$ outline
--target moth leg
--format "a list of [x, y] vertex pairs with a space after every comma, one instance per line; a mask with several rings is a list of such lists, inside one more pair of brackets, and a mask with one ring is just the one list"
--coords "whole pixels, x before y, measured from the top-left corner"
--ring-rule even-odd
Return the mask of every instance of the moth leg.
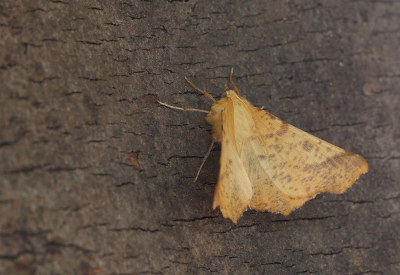
[[238, 94], [236, 95], [240, 95], [239, 89], [237, 87], [234, 83], [232, 78], [233, 72], [233, 67], [231, 70], [230, 77], [230, 81], [233, 86], [234, 91]]
[[174, 106], [164, 103], [160, 101], [156, 101], [160, 104], [169, 108], [185, 111], [196, 111], [198, 112], [209, 113], [209, 111], [199, 109], [189, 108], [183, 108]]
[[211, 144], [205, 156], [204, 157], [199, 169], [195, 179], [194, 181], [195, 183], [197, 179], [203, 166], [211, 151], [213, 147], [215, 140], [213, 139]]

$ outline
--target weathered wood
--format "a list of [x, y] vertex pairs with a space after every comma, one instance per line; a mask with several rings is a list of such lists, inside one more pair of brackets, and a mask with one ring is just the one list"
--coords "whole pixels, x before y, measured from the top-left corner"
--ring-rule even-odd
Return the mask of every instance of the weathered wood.
[[[5, 0], [0, 5], [0, 274], [287, 274], [306, 273], [329, 274], [400, 274], [400, 150], [400, 100], [399, 3], [388, 1], [183, 1], [38, 1]], [[287, 217], [276, 214], [247, 211], [236, 226], [211, 209], [219, 162], [219, 146], [215, 147], [197, 182], [192, 182], [210, 142], [210, 129], [201, 113], [184, 113], [154, 104], [157, 98], [177, 106], [208, 109], [212, 102], [184, 82], [184, 75], [217, 98], [222, 92], [233, 66], [235, 81], [244, 97], [282, 119], [329, 142], [365, 157], [371, 170], [343, 195], [322, 194]]]

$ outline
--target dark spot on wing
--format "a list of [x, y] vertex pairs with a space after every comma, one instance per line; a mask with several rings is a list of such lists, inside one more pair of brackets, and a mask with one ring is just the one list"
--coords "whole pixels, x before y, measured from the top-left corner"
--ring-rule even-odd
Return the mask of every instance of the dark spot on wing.
[[292, 179], [293, 178], [289, 175], [286, 175], [286, 176], [282, 178], [282, 180], [286, 180], [288, 184]]
[[287, 133], [288, 131], [289, 124], [283, 121], [282, 122], [281, 127], [279, 131], [278, 131], [275, 133], [279, 136], [281, 136]]
[[274, 157], [275, 159], [275, 154], [271, 154], [268, 156], [271, 161]]
[[285, 135], [284, 134], [288, 131], [286, 130], [280, 129], [280, 130], [275, 133], [279, 136]]
[[275, 144], [274, 147], [276, 149], [277, 153], [280, 153], [282, 151], [283, 147], [281, 145], [277, 144]]
[[313, 148], [314, 145], [313, 145], [307, 141], [306, 140], [303, 144], [303, 150], [304, 150], [308, 152], [310, 152]]
[[274, 135], [275, 134], [268, 134], [263, 136], [267, 139], [268, 139], [272, 138]]

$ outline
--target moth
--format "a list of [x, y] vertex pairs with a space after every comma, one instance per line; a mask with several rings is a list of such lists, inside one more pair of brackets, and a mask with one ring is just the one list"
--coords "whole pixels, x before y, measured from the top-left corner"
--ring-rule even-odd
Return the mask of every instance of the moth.
[[281, 120], [264, 110], [254, 107], [251, 103], [241, 96], [238, 89], [232, 79], [233, 69], [230, 75], [230, 81], [234, 89], [231, 91], [226, 85], [221, 98], [218, 102], [208, 93], [198, 88], [186, 79], [195, 88], [214, 101], [210, 111], [187, 108], [175, 107], [159, 101], [164, 106], [185, 111], [197, 111], [207, 113], [206, 120], [212, 127], [212, 137], [213, 141], [200, 167], [197, 177], [215, 142], [221, 142], [220, 170], [214, 196], [213, 210], [219, 206], [224, 218], [230, 218], [235, 225], [246, 209], [253, 209], [286, 215], [320, 193], [329, 192], [337, 194], [343, 193], [364, 173], [368, 172], [368, 165], [363, 157], [335, 146], [301, 130]]

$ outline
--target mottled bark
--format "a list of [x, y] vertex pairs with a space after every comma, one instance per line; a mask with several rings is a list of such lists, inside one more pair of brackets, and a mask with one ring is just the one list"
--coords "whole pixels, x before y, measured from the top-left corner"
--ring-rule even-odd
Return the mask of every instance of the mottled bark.
[[[400, 111], [400, 50], [400, 3], [393, 1], [270, 1], [89, 1], [5, 0], [0, 5], [0, 274], [291, 274], [302, 273], [335, 274], [400, 274]], [[220, 149], [216, 145], [195, 184], [193, 179], [211, 141], [209, 128], [202, 113], [186, 113], [156, 105], [157, 98], [176, 106], [209, 109], [212, 102], [184, 82], [184, 75], [217, 98], [222, 93], [232, 66], [236, 84], [249, 101], [297, 127], [366, 158], [371, 170], [343, 195], [322, 194], [288, 216], [247, 211], [236, 226], [211, 207], [218, 170]]]

